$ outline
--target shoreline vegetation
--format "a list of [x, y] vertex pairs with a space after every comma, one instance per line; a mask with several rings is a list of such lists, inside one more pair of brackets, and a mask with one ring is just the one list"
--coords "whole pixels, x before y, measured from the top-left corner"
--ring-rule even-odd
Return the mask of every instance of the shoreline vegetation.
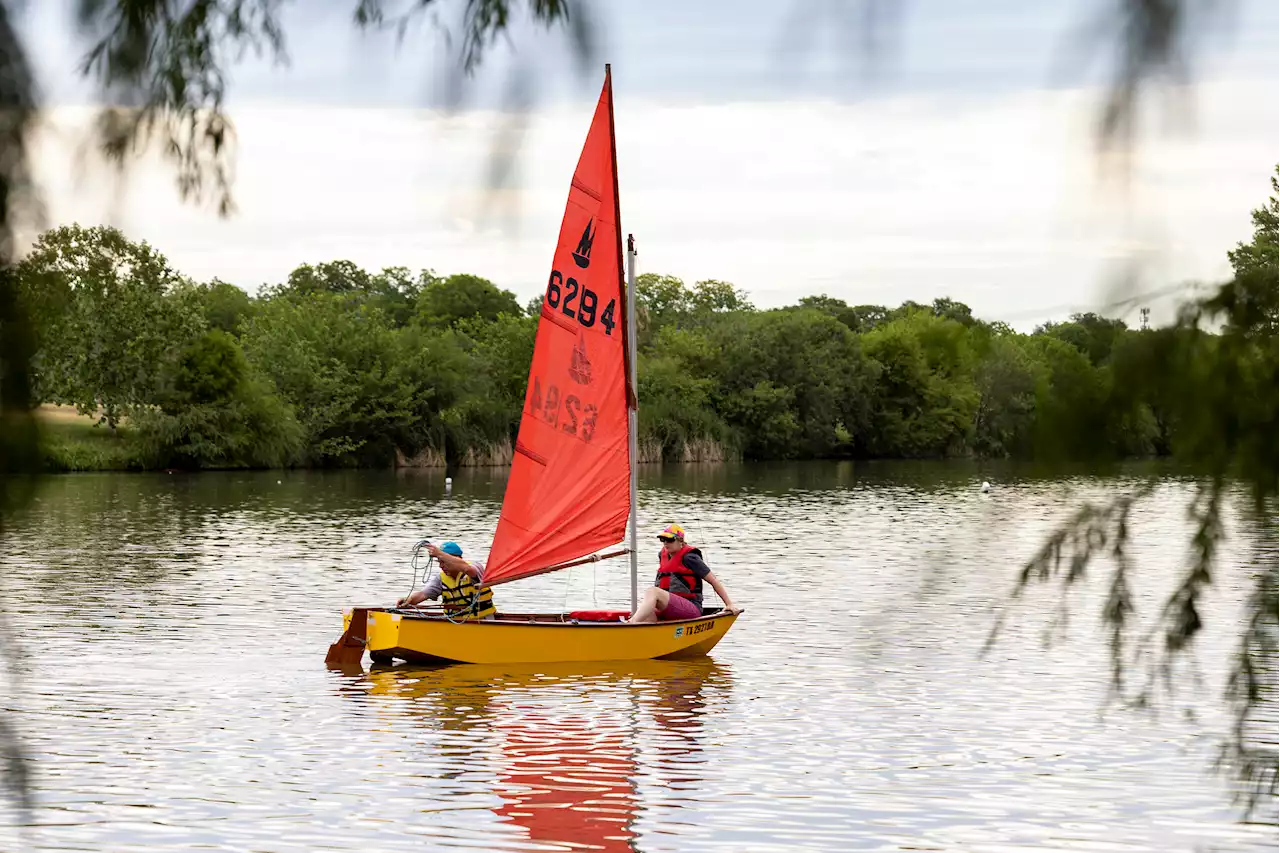
[[[283, 282], [263, 284], [256, 296], [220, 279], [199, 283], [173, 269], [159, 251], [112, 228], [71, 225], [46, 231], [16, 270], [20, 303], [30, 321], [35, 345], [33, 396], [41, 432], [41, 466], [49, 471], [363, 467], [434, 468], [504, 467], [511, 463], [543, 297], [521, 306], [513, 294], [478, 276], [391, 268], [371, 273], [346, 260], [300, 265]], [[717, 463], [736, 460], [961, 458], [1095, 462], [1199, 453], [1206, 400], [1218, 400], [1241, 425], [1273, 418], [1276, 366], [1275, 196], [1254, 213], [1255, 235], [1227, 252], [1236, 276], [1208, 300], [1190, 301], [1171, 327], [1133, 329], [1121, 320], [1083, 312], [1025, 333], [975, 316], [967, 305], [948, 298], [896, 306], [852, 305], [823, 294], [780, 308], [758, 309], [731, 283], [646, 274], [637, 279], [639, 462]], [[1222, 398], [1225, 368], [1251, 389]], [[1222, 326], [1204, 319], [1224, 312], [1234, 318]]]
[[[41, 432], [43, 465], [48, 472], [123, 471], [165, 470], [168, 466], [149, 464], [145, 445], [135, 429], [126, 421], [118, 424], [114, 431], [101, 425], [102, 410], [82, 415], [74, 406], [45, 403], [34, 409]], [[666, 456], [660, 443], [650, 440], [639, 444], [639, 465], [678, 464], [719, 464], [737, 459], [716, 442], [707, 440], [688, 442], [672, 456]], [[513, 458], [514, 446], [509, 442], [497, 442], [479, 447], [468, 447], [453, 468], [509, 468]], [[410, 457], [397, 449], [390, 467], [398, 469], [446, 469], [451, 467], [441, 450], [427, 446]], [[200, 470], [232, 470], [246, 468], [242, 465], [206, 465]]]

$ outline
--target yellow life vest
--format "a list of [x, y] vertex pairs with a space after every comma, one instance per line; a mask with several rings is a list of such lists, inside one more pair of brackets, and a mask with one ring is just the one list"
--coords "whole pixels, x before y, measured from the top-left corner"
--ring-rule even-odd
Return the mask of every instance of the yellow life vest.
[[441, 602], [451, 617], [470, 620], [481, 619], [494, 615], [496, 611], [492, 598], [492, 589], [487, 586], [477, 586], [470, 575], [465, 572], [459, 572], [453, 577], [442, 571], [439, 575], [442, 586]]

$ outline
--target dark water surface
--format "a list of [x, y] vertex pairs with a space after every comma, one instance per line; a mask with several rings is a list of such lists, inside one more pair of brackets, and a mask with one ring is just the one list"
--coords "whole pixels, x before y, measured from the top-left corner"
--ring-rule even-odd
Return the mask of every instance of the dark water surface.
[[[1044, 479], [962, 464], [869, 465], [826, 464], [646, 470], [641, 487], [641, 531], [679, 520], [746, 613], [710, 658], [699, 662], [527, 667], [373, 668], [342, 675], [322, 665], [346, 605], [388, 603], [409, 590], [408, 549], [420, 537], [454, 538], [483, 558], [497, 519], [503, 473], [463, 472], [446, 499], [440, 473], [340, 472], [73, 475], [46, 478], [37, 501], [3, 545], [3, 607], [26, 668], [11, 704], [34, 762], [36, 805], [31, 828], [0, 827], [0, 849], [305, 851], [316, 850], [688, 851], [877, 850], [1006, 851], [1274, 850], [1276, 828], [1242, 823], [1210, 761], [1227, 724], [1220, 696], [1224, 666], [1238, 631], [1252, 541], [1233, 539], [1206, 605], [1208, 627], [1197, 651], [1198, 678], [1181, 677], [1177, 700], [1157, 716], [1105, 707], [1108, 657], [1097, 626], [1101, 573], [1074, 594], [1067, 635], [1047, 650], [1039, 642], [1059, 600], [1041, 590], [1029, 595], [992, 654], [978, 654], [1020, 563], [1081, 500], [1119, 493], [1143, 470]], [[1134, 518], [1142, 611], [1149, 616], [1187, 558], [1189, 481], [1170, 475]], [[630, 594], [624, 560], [498, 587], [500, 608], [625, 607]]]

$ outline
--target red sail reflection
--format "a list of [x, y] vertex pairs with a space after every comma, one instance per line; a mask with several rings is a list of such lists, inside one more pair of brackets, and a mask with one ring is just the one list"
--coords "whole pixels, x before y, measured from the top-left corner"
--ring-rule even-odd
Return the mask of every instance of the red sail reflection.
[[495, 812], [528, 830], [530, 841], [563, 844], [598, 851], [632, 851], [633, 823], [637, 803], [633, 780], [637, 770], [636, 752], [631, 733], [601, 725], [600, 719], [530, 715], [500, 726], [506, 767], [500, 777], [505, 803]]
[[[636, 822], [641, 806], [635, 781], [642, 770], [658, 785], [671, 790], [692, 790], [700, 783], [705, 721], [731, 693], [731, 671], [705, 658], [697, 661], [639, 661], [622, 663], [493, 667], [466, 664], [426, 670], [410, 665], [376, 668], [343, 695], [366, 695], [388, 701], [388, 707], [419, 722], [426, 737], [418, 746], [451, 764], [440, 776], [448, 779], [483, 767], [493, 771], [493, 791], [503, 802], [493, 812], [534, 843], [558, 850], [635, 851], [638, 833]], [[510, 849], [495, 839], [494, 849]]]

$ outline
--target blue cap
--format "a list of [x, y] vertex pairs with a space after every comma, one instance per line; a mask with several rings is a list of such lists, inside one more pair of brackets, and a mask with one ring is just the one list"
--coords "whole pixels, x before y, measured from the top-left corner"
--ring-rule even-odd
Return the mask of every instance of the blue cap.
[[461, 557], [463, 553], [462, 549], [456, 542], [448, 541], [441, 546], [441, 550], [445, 553], [457, 557]]

